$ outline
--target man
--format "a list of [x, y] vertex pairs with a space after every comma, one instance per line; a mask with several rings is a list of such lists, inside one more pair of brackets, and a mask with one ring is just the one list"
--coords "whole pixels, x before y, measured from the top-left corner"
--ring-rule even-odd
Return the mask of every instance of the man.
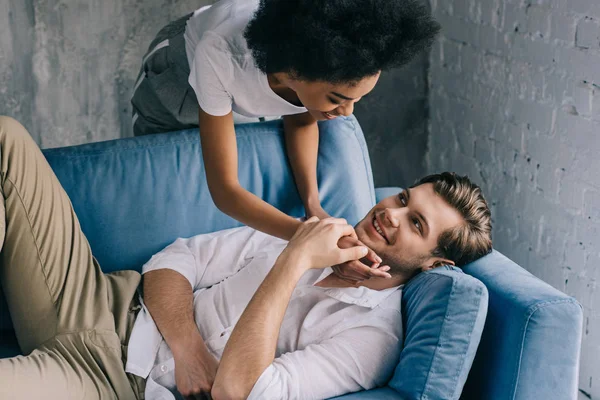
[[[0, 275], [21, 349], [29, 355], [0, 360], [0, 398], [125, 399], [191, 397], [210, 393], [214, 399], [237, 398], [323, 398], [384, 384], [398, 360], [402, 335], [400, 309], [401, 285], [421, 271], [445, 264], [462, 265], [490, 251], [490, 213], [479, 189], [466, 178], [447, 173], [426, 178], [420, 184], [378, 203], [354, 229], [339, 219], [307, 220], [288, 243], [245, 227], [178, 240], [151, 258], [144, 267], [144, 307], [135, 295], [141, 276], [133, 270], [104, 275], [92, 255], [67, 197], [35, 143], [22, 126], [10, 118], [0, 117], [0, 181], [5, 222], [0, 231], [3, 247], [0, 256]], [[373, 277], [360, 281], [355, 274], [336, 267], [337, 275], [329, 267], [365, 257], [368, 249], [347, 238], [354, 236], [382, 257], [384, 267], [376, 266], [359, 274]]]

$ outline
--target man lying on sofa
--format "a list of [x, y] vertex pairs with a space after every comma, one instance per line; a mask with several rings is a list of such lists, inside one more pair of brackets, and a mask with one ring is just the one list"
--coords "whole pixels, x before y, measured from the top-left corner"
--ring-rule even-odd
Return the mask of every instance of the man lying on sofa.
[[[175, 241], [144, 264], [144, 307], [135, 291], [140, 281], [139, 273], [131, 271], [103, 274], [87, 243], [68, 198], [39, 149], [24, 128], [12, 118], [0, 117], [0, 179], [4, 224], [0, 224], [0, 276], [21, 350], [29, 355], [0, 360], [0, 398], [121, 399], [195, 397], [210, 393], [214, 399], [235, 398], [324, 398], [385, 384], [398, 360], [402, 338], [401, 286], [417, 273], [446, 264], [461, 266], [489, 252], [491, 248], [490, 212], [479, 188], [466, 178], [447, 173], [426, 177], [413, 187], [381, 201], [353, 228], [341, 219], [307, 220], [288, 243], [245, 227]], [[355, 236], [383, 259], [383, 267], [367, 269], [369, 278], [355, 282], [356, 276], [336, 265], [365, 257], [366, 247], [339, 248], [348, 236]]]

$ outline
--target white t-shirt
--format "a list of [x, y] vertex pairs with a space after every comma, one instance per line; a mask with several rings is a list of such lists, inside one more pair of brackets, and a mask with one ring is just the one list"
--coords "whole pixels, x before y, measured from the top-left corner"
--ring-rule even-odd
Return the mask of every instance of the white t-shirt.
[[188, 60], [190, 67], [189, 83], [195, 91], [199, 105], [206, 113], [216, 116], [223, 116], [232, 111], [248, 117], [266, 117], [297, 114], [307, 112], [306, 108], [293, 105], [274, 93], [268, 83], [267, 76], [256, 67], [254, 60], [243, 35], [245, 29], [258, 7], [258, 0], [221, 0], [214, 4], [197, 10], [188, 21], [184, 35]]

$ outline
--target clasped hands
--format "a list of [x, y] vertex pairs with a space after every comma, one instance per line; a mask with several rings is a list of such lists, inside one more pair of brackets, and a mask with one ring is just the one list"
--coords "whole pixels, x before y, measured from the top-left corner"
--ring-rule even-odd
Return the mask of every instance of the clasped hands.
[[[382, 260], [374, 251], [363, 244], [357, 237], [353, 227], [347, 224], [345, 219], [328, 217], [320, 220], [317, 216], [312, 216], [300, 226], [284, 251], [288, 255], [293, 252], [293, 258], [300, 257], [308, 268], [325, 268], [331, 266], [336, 276], [343, 280], [355, 285], [367, 279], [374, 277], [390, 278], [389, 266], [381, 265]], [[371, 262], [371, 267], [364, 264], [360, 259], [365, 259]]]

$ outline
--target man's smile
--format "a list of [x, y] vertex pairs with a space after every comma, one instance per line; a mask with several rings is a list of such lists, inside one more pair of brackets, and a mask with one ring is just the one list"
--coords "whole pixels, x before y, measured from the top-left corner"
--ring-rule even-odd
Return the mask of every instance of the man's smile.
[[373, 214], [372, 222], [372, 226], [376, 233], [379, 234], [389, 245], [389, 241], [386, 234], [384, 229], [378, 218], [376, 213]]

